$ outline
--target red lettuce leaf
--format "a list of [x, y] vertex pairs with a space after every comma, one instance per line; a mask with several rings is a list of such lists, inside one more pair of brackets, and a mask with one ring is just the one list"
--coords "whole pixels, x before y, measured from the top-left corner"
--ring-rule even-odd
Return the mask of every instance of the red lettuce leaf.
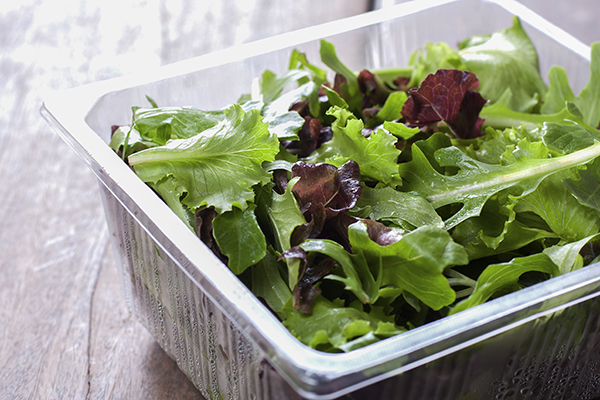
[[292, 247], [281, 255], [280, 259], [290, 259], [294, 258], [300, 260], [300, 268], [298, 281], [293, 291], [293, 306], [295, 310], [305, 314], [310, 314], [312, 304], [315, 298], [321, 293], [321, 289], [315, 285], [323, 278], [329, 274], [334, 267], [339, 264], [335, 260], [328, 258], [324, 259], [317, 263], [310, 262], [307, 254], [301, 247]]
[[310, 216], [314, 213], [318, 205], [322, 205], [325, 209], [327, 220], [340, 213], [348, 210], [355, 205], [362, 192], [362, 187], [360, 181], [360, 170], [356, 161], [350, 160], [338, 168], [330, 164], [323, 163], [313, 164], [302, 161], [295, 163], [292, 168], [292, 178], [301, 177], [294, 186], [293, 191], [299, 199], [300, 206], [308, 221], [312, 220]]
[[409, 124], [415, 125], [421, 128], [440, 121], [445, 122], [457, 138], [473, 138], [481, 136], [481, 127], [484, 120], [478, 116], [486, 101], [478, 92], [474, 91], [479, 85], [479, 80], [473, 73], [454, 69], [440, 69], [434, 74], [428, 75], [419, 87], [408, 91], [409, 97], [403, 106], [401, 114]]

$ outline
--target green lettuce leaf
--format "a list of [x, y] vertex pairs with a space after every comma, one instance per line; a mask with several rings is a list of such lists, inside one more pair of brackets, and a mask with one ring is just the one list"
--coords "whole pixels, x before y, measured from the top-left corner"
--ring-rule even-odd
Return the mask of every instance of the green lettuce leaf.
[[133, 121], [134, 127], [142, 138], [147, 141], [152, 141], [159, 145], [165, 145], [170, 139], [187, 139], [215, 126], [225, 118], [224, 111], [204, 111], [190, 107], [136, 108], [134, 110]]
[[519, 18], [515, 17], [511, 28], [504, 29], [487, 36], [480, 36], [461, 43], [459, 53], [468, 70], [474, 73], [479, 79], [481, 84], [479, 90], [483, 97], [493, 102], [497, 101], [504, 93], [508, 87], [513, 95], [509, 105], [511, 109], [523, 112], [531, 110], [546, 93], [547, 88], [539, 73], [539, 69], [537, 51], [522, 27]]
[[346, 307], [338, 301], [331, 302], [322, 296], [318, 296], [313, 303], [311, 314], [306, 314], [296, 311], [290, 306], [286, 308], [287, 318], [283, 323], [299, 340], [313, 348], [317, 348], [327, 351], [349, 351], [356, 346], [356, 340], [360, 338], [363, 345], [380, 340], [377, 335], [383, 336], [384, 338], [403, 331], [403, 329], [396, 327], [391, 320], [382, 321], [371, 313], [367, 313], [359, 309], [351, 307]]
[[439, 69], [451, 69], [466, 70], [467, 68], [457, 50], [454, 49], [444, 42], [438, 43], [426, 43], [423, 48], [415, 51], [411, 56], [409, 64], [413, 69], [409, 82], [407, 85], [408, 88], [418, 87], [427, 76], [434, 73]]
[[367, 137], [362, 134], [364, 123], [347, 110], [335, 106], [327, 112], [337, 119], [332, 125], [333, 139], [325, 143], [306, 160], [313, 163], [324, 162], [340, 167], [349, 160], [353, 160], [359, 164], [361, 175], [364, 179], [372, 180], [388, 184], [399, 183], [397, 160], [400, 152], [394, 145], [397, 140], [394, 136], [381, 129]]
[[233, 206], [243, 209], [255, 198], [252, 186], [258, 183], [268, 183], [271, 175], [262, 168], [262, 162], [273, 161], [279, 150], [279, 143], [276, 137], [269, 132], [266, 125], [257, 111], [244, 112], [237, 104], [226, 110], [226, 119], [215, 126], [188, 139], [177, 139], [169, 141], [165, 146], [151, 148], [132, 154], [128, 160], [140, 178], [151, 185], [161, 180], [166, 176], [172, 176], [174, 186], [181, 190], [182, 201], [191, 211], [203, 206], [213, 206], [218, 213], [231, 210]]
[[541, 217], [556, 234], [562, 239], [569, 242], [576, 241], [597, 233], [600, 229], [600, 221], [597, 211], [578, 202], [564, 183], [565, 174], [558, 173], [543, 180], [533, 192], [517, 200], [515, 208], [516, 212], [531, 212]]
[[218, 215], [213, 221], [213, 234], [221, 251], [228, 259], [227, 266], [237, 275], [241, 274], [249, 267], [255, 264], [265, 256], [267, 248], [266, 240], [264, 235], [258, 224], [254, 211], [254, 205], [243, 210], [235, 207], [231, 210]]
[[257, 264], [252, 267], [251, 286], [253, 294], [260, 298], [264, 299], [267, 304], [281, 319], [285, 319], [284, 306], [290, 299], [292, 294], [287, 284], [281, 274], [277, 257], [273, 249], [269, 248], [264, 258], [260, 260]]
[[515, 204], [493, 198], [486, 203], [479, 216], [467, 219], [455, 227], [452, 232], [453, 239], [465, 247], [470, 261], [486, 257], [515, 251], [524, 247], [533, 242], [557, 237], [557, 235], [544, 227], [538, 226], [531, 226], [517, 219], [517, 214], [514, 210]]
[[[292, 190], [299, 178], [295, 178], [289, 181], [285, 193], [280, 195], [271, 190], [272, 194], [268, 208], [268, 217], [271, 228], [274, 234], [275, 243], [277, 250], [281, 253], [291, 248], [290, 240], [292, 233], [297, 226], [305, 224], [306, 220], [301, 211]], [[299, 259], [285, 259], [288, 270], [288, 284], [290, 289], [294, 288], [298, 280], [300, 264]]]
[[600, 213], [600, 159], [596, 159], [585, 168], [578, 171], [578, 177], [572, 177], [564, 181], [565, 186], [569, 189], [572, 195], [582, 204]]
[[375, 220], [385, 222], [389, 222], [408, 230], [425, 225], [431, 225], [442, 228], [444, 224], [442, 220], [430, 203], [422, 197], [398, 191], [389, 187], [375, 188], [371, 188], [364, 186], [362, 190], [362, 194], [357, 203], [358, 208], [369, 207], [369, 218]]

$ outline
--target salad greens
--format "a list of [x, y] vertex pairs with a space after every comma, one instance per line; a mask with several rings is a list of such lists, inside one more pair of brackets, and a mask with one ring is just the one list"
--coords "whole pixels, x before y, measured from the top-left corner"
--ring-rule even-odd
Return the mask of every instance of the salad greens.
[[455, 49], [444, 43], [430, 43], [415, 52], [406, 67], [354, 72], [339, 59], [332, 44], [322, 40], [320, 54], [323, 68], [298, 51], [292, 51], [287, 72], [265, 71], [238, 103], [220, 110], [204, 111], [189, 107], [158, 107], [151, 98], [149, 108], [134, 107], [131, 126], [114, 127], [111, 146], [133, 169], [290, 330], [301, 341], [319, 350], [337, 352], [358, 348], [597, 261], [600, 218], [600, 43], [592, 46], [590, 83], [577, 95], [571, 89], [565, 70], [557, 65], [550, 70], [547, 86], [540, 74], [536, 50], [516, 17], [512, 26], [492, 34], [467, 38]]

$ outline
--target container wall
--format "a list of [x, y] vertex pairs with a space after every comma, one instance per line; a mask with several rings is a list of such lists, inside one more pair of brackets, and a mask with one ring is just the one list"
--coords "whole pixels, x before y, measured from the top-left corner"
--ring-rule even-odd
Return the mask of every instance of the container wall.
[[115, 247], [117, 261], [128, 307], [132, 313], [143, 325], [207, 399], [271, 399], [273, 394], [262, 378], [264, 368], [270, 368], [258, 351], [183, 271], [181, 267], [164, 253], [153, 239], [107, 190], [103, 189], [102, 194], [110, 233]]
[[600, 299], [594, 298], [579, 304], [562, 310], [466, 348], [430, 363], [354, 393], [355, 398], [389, 399], [398, 398], [405, 400], [428, 399], [432, 400], [481, 399], [557, 399], [572, 400], [594, 399], [600, 397]]
[[[110, 232], [117, 250], [117, 260], [128, 305], [134, 315], [174, 360], [207, 399], [302, 399], [267, 361], [247, 337], [236, 328], [182, 270], [178, 264], [167, 257], [148, 234], [109, 192], [102, 190]], [[600, 395], [600, 299], [593, 298], [452, 353], [430, 363], [357, 391], [339, 399], [395, 399], [401, 392], [403, 400], [427, 399], [431, 400], [528, 398], [533, 399], [592, 399]]]

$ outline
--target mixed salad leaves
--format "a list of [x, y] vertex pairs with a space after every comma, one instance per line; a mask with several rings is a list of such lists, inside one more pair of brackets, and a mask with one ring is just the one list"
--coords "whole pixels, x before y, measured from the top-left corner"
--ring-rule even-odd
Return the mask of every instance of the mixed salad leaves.
[[354, 72], [344, 65], [329, 42], [321, 41], [320, 60], [334, 75], [293, 50], [287, 72], [266, 72], [251, 84], [250, 93], [226, 109], [209, 111], [186, 107], [158, 107], [151, 98], [149, 108], [134, 107], [132, 125], [114, 127], [111, 146], [133, 169], [290, 330], [301, 341], [314, 348], [331, 352], [349, 351], [483, 303], [504, 294], [577, 269], [597, 261], [600, 224], [600, 43], [592, 46], [590, 83], [576, 96], [571, 89], [564, 69], [556, 65], [549, 72], [549, 85], [540, 77], [537, 52], [516, 17], [512, 26], [489, 35], [469, 37], [455, 49], [444, 43], [429, 43], [414, 53], [407, 68]]

